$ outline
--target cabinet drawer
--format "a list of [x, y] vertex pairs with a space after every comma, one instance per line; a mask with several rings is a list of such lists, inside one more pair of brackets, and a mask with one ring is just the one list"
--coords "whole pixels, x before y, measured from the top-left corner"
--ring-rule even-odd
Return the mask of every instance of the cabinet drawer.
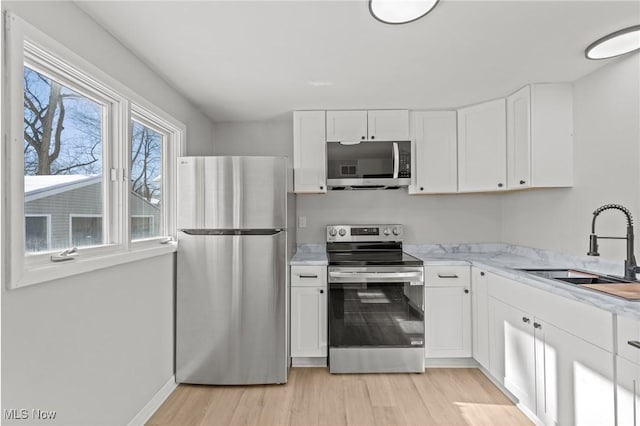
[[458, 286], [470, 285], [470, 266], [427, 266], [425, 269], [425, 286], [439, 287], [453, 285]]
[[326, 287], [326, 266], [291, 266], [291, 287]]
[[640, 320], [635, 319], [618, 315], [617, 320], [617, 351], [618, 355], [637, 364], [640, 364], [640, 347], [633, 346], [630, 342], [640, 345]]

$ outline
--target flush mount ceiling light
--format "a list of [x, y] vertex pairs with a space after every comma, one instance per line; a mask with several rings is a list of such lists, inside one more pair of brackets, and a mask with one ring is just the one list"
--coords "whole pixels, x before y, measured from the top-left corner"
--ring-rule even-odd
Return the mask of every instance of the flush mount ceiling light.
[[414, 21], [424, 16], [433, 9], [439, 0], [369, 0], [369, 10], [373, 17], [382, 22], [389, 24], [401, 24]]
[[640, 50], [640, 24], [617, 31], [599, 39], [587, 47], [585, 51], [585, 55], [587, 59], [594, 59], [592, 60], [611, 58], [635, 51]]

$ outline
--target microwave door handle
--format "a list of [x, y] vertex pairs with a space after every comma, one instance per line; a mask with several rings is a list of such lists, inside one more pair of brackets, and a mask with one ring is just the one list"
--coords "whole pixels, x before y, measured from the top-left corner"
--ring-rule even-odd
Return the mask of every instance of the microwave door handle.
[[392, 152], [393, 162], [393, 178], [396, 179], [398, 178], [399, 170], [399, 151], [398, 144], [397, 142], [393, 142], [393, 148]]

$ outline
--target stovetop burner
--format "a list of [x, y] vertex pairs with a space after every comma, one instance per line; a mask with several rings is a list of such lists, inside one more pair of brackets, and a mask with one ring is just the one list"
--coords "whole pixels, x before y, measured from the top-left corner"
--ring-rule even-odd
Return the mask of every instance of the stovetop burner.
[[402, 241], [403, 229], [401, 225], [329, 225], [327, 229], [327, 249], [329, 264], [330, 266], [423, 266], [423, 261], [402, 251]]

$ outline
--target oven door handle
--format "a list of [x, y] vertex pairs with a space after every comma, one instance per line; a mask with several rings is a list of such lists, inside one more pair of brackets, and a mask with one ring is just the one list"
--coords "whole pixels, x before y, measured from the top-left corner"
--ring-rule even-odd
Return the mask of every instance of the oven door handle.
[[329, 282], [352, 282], [378, 280], [390, 282], [400, 282], [423, 283], [423, 273], [419, 271], [409, 272], [352, 272], [330, 271], [329, 274]]

